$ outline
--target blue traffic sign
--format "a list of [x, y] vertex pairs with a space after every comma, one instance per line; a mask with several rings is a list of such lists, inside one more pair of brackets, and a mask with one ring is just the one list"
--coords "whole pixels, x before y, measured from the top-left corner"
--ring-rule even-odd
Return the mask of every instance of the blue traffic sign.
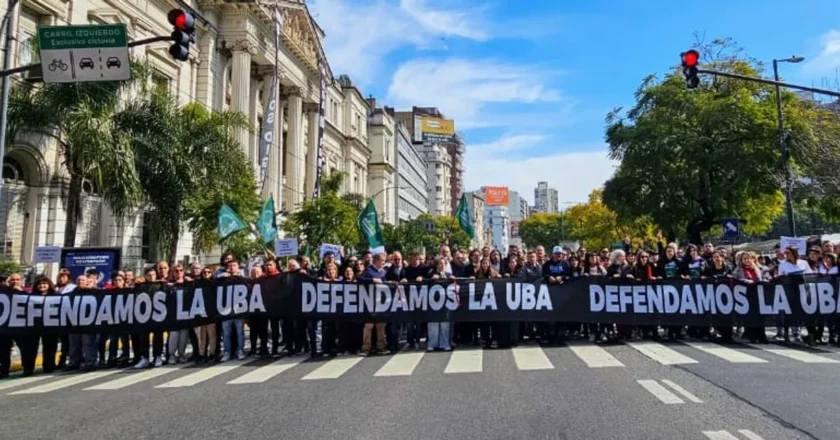
[[739, 224], [737, 219], [724, 219], [722, 223], [723, 233], [723, 238], [738, 238], [740, 235], [740, 229]]

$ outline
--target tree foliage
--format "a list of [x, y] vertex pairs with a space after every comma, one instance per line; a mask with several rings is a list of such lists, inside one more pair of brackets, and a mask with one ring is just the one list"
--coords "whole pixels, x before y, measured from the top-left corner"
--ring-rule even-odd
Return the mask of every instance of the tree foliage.
[[[70, 180], [67, 195], [67, 218], [64, 247], [74, 247], [77, 227], [82, 214], [81, 200], [83, 181], [87, 179], [92, 182], [115, 215], [119, 217], [140, 203], [143, 195], [138, 178], [130, 140], [122, 131], [117, 129], [115, 117], [117, 113], [121, 98], [128, 88], [136, 86], [138, 82], [128, 81], [74, 83], [56, 83], [33, 86], [26, 84], [17, 84], [10, 94], [7, 135], [10, 145], [21, 140], [21, 136], [28, 134], [54, 139], [58, 145], [61, 161], [69, 174]], [[132, 78], [147, 78], [148, 67], [141, 63], [132, 62]]]
[[525, 245], [530, 248], [533, 248], [540, 245], [550, 247], [560, 243], [570, 237], [568, 234], [564, 234], [564, 214], [558, 213], [535, 213], [526, 219], [522, 220], [519, 224], [519, 235]]
[[636, 246], [653, 243], [657, 230], [649, 217], [644, 216], [633, 219], [629, 222], [622, 222], [616, 213], [607, 207], [602, 200], [603, 189], [596, 189], [590, 195], [587, 203], [572, 206], [565, 212], [568, 236], [579, 241], [585, 246], [591, 248], [601, 248], [608, 247], [613, 243], [621, 241], [624, 237], [629, 236]]
[[[652, 75], [645, 79], [637, 92], [635, 105], [622, 117], [618, 108], [607, 116], [606, 136], [612, 158], [620, 161], [616, 175], [605, 184], [604, 202], [622, 217], [634, 218], [647, 215], [671, 237], [687, 235], [692, 242], [700, 242], [702, 232], [710, 230], [722, 217], [751, 219], [746, 225], [755, 233], [765, 231], [782, 208], [778, 201], [782, 182], [774, 90], [766, 85], [722, 78], [704, 78], [699, 89], [688, 90], [679, 71], [675, 69], [662, 79]], [[758, 77], [762, 72], [762, 65], [746, 57], [727, 40], [717, 40], [699, 49], [706, 56], [704, 68]], [[815, 142], [813, 123], [823, 115], [809, 105], [804, 105], [795, 94], [783, 92], [783, 104], [787, 129], [803, 151]]]
[[[467, 233], [462, 230], [456, 218], [449, 216], [443, 216], [433, 217], [427, 214], [423, 214], [414, 219], [396, 226], [388, 224], [384, 225], [383, 233], [387, 251], [400, 251], [407, 254], [417, 250], [424, 252], [428, 255], [436, 255], [441, 244], [447, 243], [454, 249], [468, 249], [471, 241]], [[430, 223], [434, 225], [431, 229], [427, 228]]]
[[224, 203], [228, 204], [246, 221], [252, 220], [256, 215], [259, 204], [252, 167], [234, 137], [234, 130], [238, 128], [251, 128], [247, 116], [231, 111], [211, 111], [196, 103], [179, 106], [175, 98], [164, 89], [156, 89], [150, 94], [138, 97], [117, 114], [118, 128], [129, 135], [136, 159], [136, 169], [149, 206], [149, 216], [158, 244], [168, 259], [174, 259], [182, 225], [193, 232], [195, 251], [209, 251], [217, 242], [216, 230], [219, 210]]
[[312, 252], [316, 251], [322, 243], [337, 244], [349, 249], [356, 249], [363, 241], [357, 227], [357, 220], [360, 210], [354, 203], [339, 196], [339, 189], [344, 178], [344, 173], [335, 173], [322, 179], [321, 194], [319, 198], [305, 200], [299, 210], [289, 215], [282, 227], [288, 237], [294, 237], [298, 239], [302, 249]]

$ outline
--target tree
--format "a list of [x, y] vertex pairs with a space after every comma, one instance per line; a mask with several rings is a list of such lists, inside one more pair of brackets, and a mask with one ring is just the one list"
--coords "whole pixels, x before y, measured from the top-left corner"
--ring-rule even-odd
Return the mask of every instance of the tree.
[[[58, 145], [61, 161], [69, 175], [69, 187], [67, 193], [67, 219], [65, 229], [64, 247], [74, 247], [78, 222], [82, 215], [82, 187], [85, 179], [92, 181], [115, 216], [120, 217], [129, 210], [137, 206], [142, 199], [142, 191], [138, 178], [130, 140], [116, 125], [115, 116], [121, 97], [127, 89], [136, 83], [129, 81], [45, 84], [36, 87], [26, 84], [17, 84], [10, 95], [7, 138], [11, 144], [19, 140], [21, 135], [33, 134], [55, 139]], [[147, 74], [147, 66], [132, 62], [132, 78], [145, 78]]]
[[136, 99], [116, 116], [118, 128], [129, 134], [136, 159], [138, 175], [149, 206], [149, 217], [156, 240], [167, 259], [174, 261], [182, 228], [185, 224], [194, 235], [194, 246], [197, 251], [208, 251], [218, 240], [216, 230], [219, 208], [226, 203], [247, 221], [253, 219], [260, 204], [252, 168], [233, 135], [234, 129], [251, 127], [246, 115], [232, 111], [211, 111], [196, 103], [180, 107], [174, 97], [164, 89], [156, 89], [149, 94]]
[[656, 229], [649, 217], [640, 217], [633, 219], [628, 223], [621, 222], [617, 214], [606, 206], [602, 201], [603, 190], [597, 189], [590, 193], [588, 203], [571, 206], [565, 211], [567, 236], [580, 241], [589, 248], [600, 248], [609, 247], [613, 243], [621, 241], [627, 236], [631, 237], [637, 246], [653, 243], [656, 232]]
[[[383, 233], [387, 251], [400, 251], [407, 254], [417, 250], [423, 251], [428, 255], [436, 255], [441, 244], [447, 244], [454, 249], [468, 249], [471, 241], [467, 233], [462, 230], [456, 218], [449, 216], [442, 216], [434, 217], [428, 214], [422, 214], [416, 218], [396, 226], [388, 224], [384, 225]], [[431, 222], [432, 226], [431, 231], [427, 226]]]
[[[772, 87], [744, 81], [721, 78], [705, 78], [697, 90], [688, 90], [680, 73], [675, 69], [660, 81], [653, 74], [645, 79], [636, 95], [636, 105], [622, 117], [618, 108], [608, 115], [606, 135], [611, 157], [621, 161], [615, 176], [606, 183], [603, 198], [605, 203], [622, 217], [633, 218], [647, 215], [671, 237], [686, 235], [694, 244], [702, 241], [701, 234], [716, 225], [721, 218], [753, 218], [757, 209], [769, 221], [762, 223], [751, 221], [746, 224], [757, 233], [762, 227], [766, 230], [783, 206], [778, 202], [782, 181], [774, 92]], [[727, 38], [701, 47], [701, 53], [708, 56], [705, 68], [758, 77], [763, 70], [760, 64], [744, 56]], [[791, 134], [800, 144], [808, 145], [814, 141], [808, 129], [819, 115], [808, 106], [803, 106], [795, 94], [784, 92], [784, 107], [786, 124]]]
[[321, 194], [319, 198], [305, 200], [299, 210], [289, 215], [287, 219], [282, 226], [288, 236], [297, 238], [302, 247], [311, 252], [319, 248], [322, 243], [327, 243], [340, 245], [350, 249], [355, 249], [363, 242], [356, 223], [360, 210], [353, 202], [346, 200], [338, 195], [345, 173], [335, 173], [322, 179]]
[[532, 248], [540, 245], [545, 246], [553, 246], [559, 243], [569, 236], [567, 233], [564, 237], [564, 215], [560, 213], [536, 213], [525, 219], [519, 223], [519, 235], [523, 242], [527, 247]]

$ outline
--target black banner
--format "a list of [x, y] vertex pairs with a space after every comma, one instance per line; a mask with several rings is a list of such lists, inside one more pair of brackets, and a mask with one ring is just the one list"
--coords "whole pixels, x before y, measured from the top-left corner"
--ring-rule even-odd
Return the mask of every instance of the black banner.
[[642, 325], [737, 325], [754, 326], [773, 325], [778, 314], [786, 314], [788, 324], [834, 323], [840, 313], [837, 277], [797, 276], [770, 283], [748, 284], [729, 279], [718, 281], [682, 280], [645, 283], [599, 277], [582, 278], [550, 285], [542, 280], [511, 279], [435, 281], [421, 283], [381, 284], [331, 283], [296, 274], [258, 279], [230, 278], [179, 285], [147, 284], [134, 289], [112, 290], [80, 290], [63, 295], [40, 296], [6, 290], [0, 291], [0, 333], [18, 333], [32, 330], [86, 332], [116, 331], [137, 332], [186, 328], [233, 318], [246, 318], [253, 314], [265, 314], [277, 318], [371, 321], [540, 321]]

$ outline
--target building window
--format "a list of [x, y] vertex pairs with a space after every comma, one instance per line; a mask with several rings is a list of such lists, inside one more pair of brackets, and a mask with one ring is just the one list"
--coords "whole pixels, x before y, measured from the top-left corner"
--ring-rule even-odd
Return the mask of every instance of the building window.
[[25, 180], [25, 177], [23, 169], [19, 162], [13, 158], [10, 157], [6, 157], [3, 162], [2, 176], [3, 180], [9, 182], [13, 182], [23, 184]]
[[164, 75], [157, 72], [153, 72], [151, 76], [152, 83], [154, 88], [159, 91], [168, 91], [170, 87], [171, 80]]
[[440, 163], [436, 163], [435, 166], [436, 169], [440, 169], [441, 168], [441, 164]]
[[441, 191], [442, 193], [442, 187], [440, 186], [436, 186], [436, 192], [440, 193]]

